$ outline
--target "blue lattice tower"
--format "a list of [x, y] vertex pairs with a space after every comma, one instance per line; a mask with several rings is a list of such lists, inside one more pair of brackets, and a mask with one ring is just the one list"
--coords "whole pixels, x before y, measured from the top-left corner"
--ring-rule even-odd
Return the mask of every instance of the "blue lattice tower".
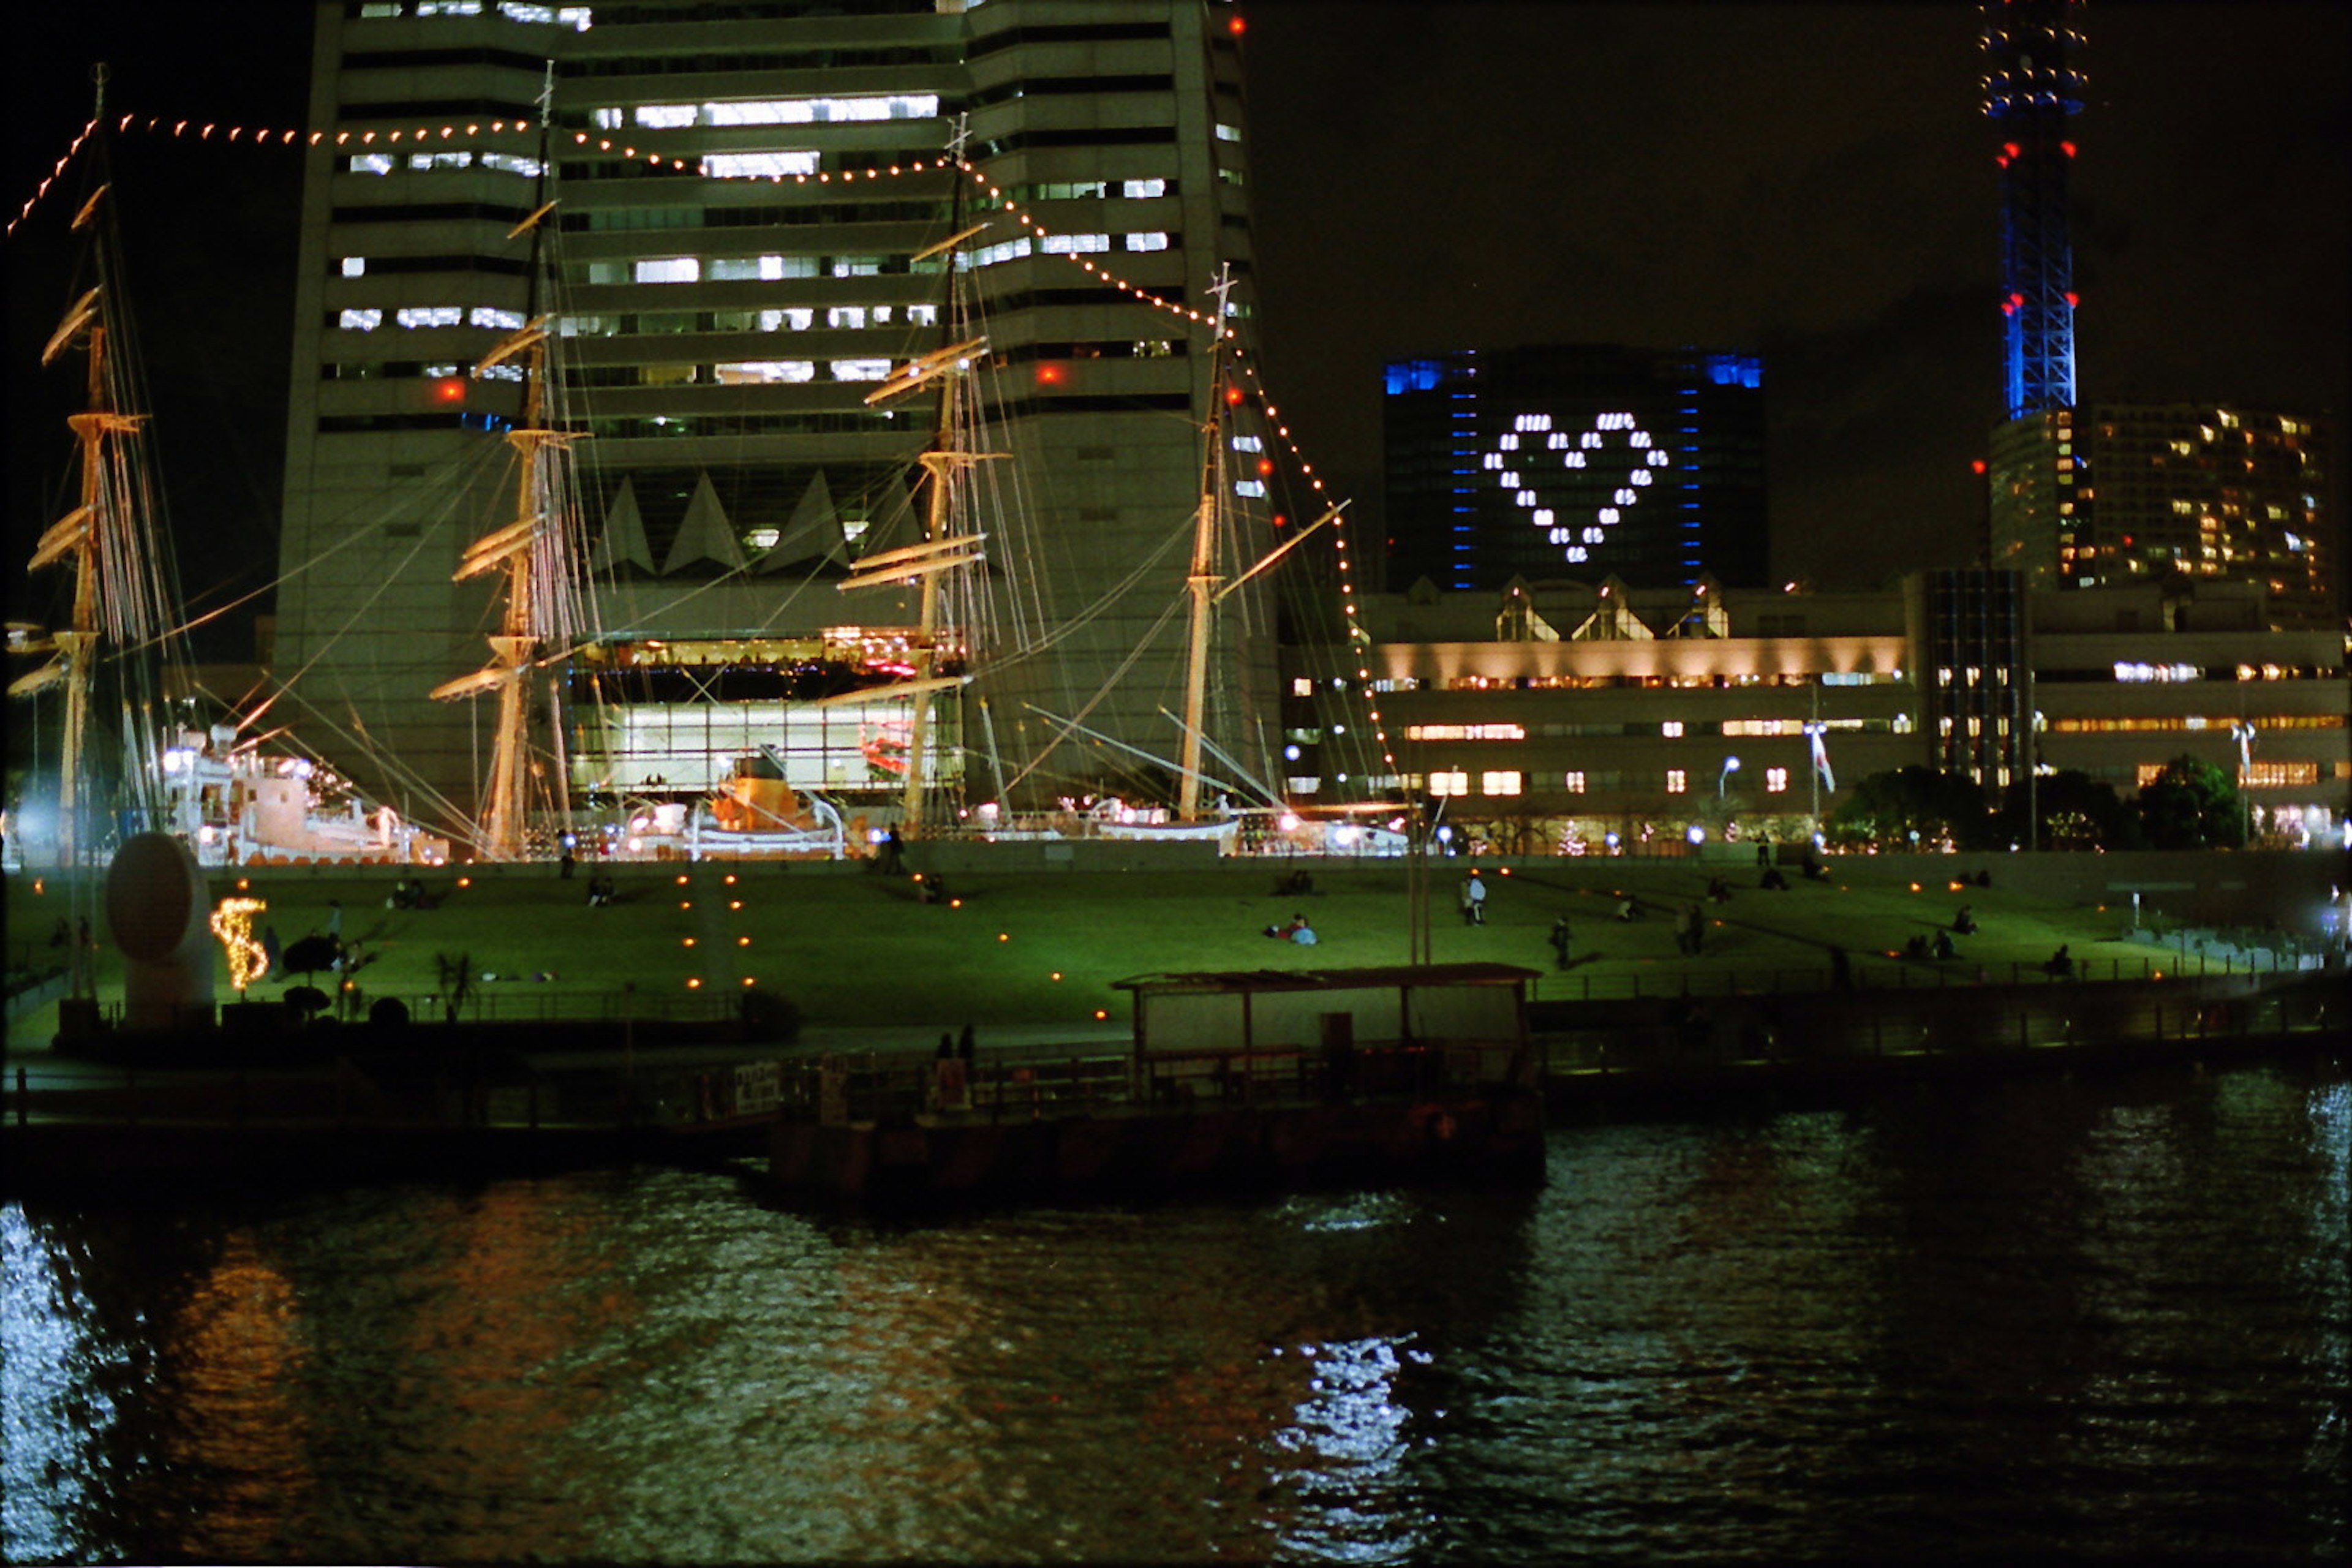
[[1982, 6], [1985, 110], [2001, 136], [1997, 155], [2002, 173], [2002, 297], [2008, 418], [2012, 419], [2074, 404], [2074, 314], [2078, 300], [2073, 287], [2066, 173], [2076, 149], [2065, 134], [2068, 117], [2081, 110], [2085, 79], [2073, 62], [2084, 43], [2077, 26], [2084, 0], [1990, 0]]

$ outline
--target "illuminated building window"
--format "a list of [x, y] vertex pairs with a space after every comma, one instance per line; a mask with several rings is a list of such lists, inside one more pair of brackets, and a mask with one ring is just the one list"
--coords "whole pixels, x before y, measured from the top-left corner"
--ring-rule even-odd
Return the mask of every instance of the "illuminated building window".
[[364, 331], [376, 330], [382, 324], [383, 311], [379, 309], [346, 309], [341, 310], [337, 325], [343, 330]]
[[383, 175], [391, 174], [394, 166], [393, 158], [387, 153], [362, 153], [352, 157], [347, 162], [350, 173]]
[[640, 259], [635, 263], [632, 275], [634, 281], [640, 283], [672, 283], [698, 281], [700, 277], [700, 261], [697, 257]]
[[1786, 767], [1769, 767], [1765, 772], [1767, 793], [1772, 794], [1786, 793], [1790, 775]]
[[1239, 128], [1218, 121], [1214, 126], [1214, 134], [1217, 140], [1234, 142], [1239, 142], [1242, 139]]
[[1168, 183], [1164, 178], [1129, 179], [1122, 183], [1121, 196], [1132, 199], [1146, 199], [1165, 196], [1168, 193]]
[[1687, 778], [1685, 770], [1675, 769], [1666, 772], [1666, 792], [1670, 794], [1677, 794], [1687, 793]]
[[878, 381], [887, 378], [890, 370], [890, 362], [887, 359], [854, 359], [830, 361], [830, 372], [835, 380], [846, 382], [864, 381]]
[[398, 309], [395, 313], [396, 323], [403, 328], [417, 329], [461, 325], [465, 316], [464, 308], [456, 306], [440, 307], [410, 307]]
[[1587, 774], [1580, 771], [1572, 771], [1563, 774], [1563, 784], [1565, 790], [1569, 793], [1582, 795], [1587, 792]]
[[830, 307], [826, 313], [826, 324], [828, 328], [842, 329], [864, 329], [866, 325], [866, 308], [860, 306]]
[[704, 154], [698, 170], [708, 179], [782, 178], [819, 173], [819, 154], [812, 150], [781, 150]]
[[1130, 252], [1150, 252], [1169, 249], [1171, 237], [1165, 231], [1138, 231], [1126, 233], [1123, 237], [1124, 248]]
[[[636, 125], [651, 129], [679, 129], [695, 126], [724, 127], [835, 123], [933, 118], [940, 112], [937, 94], [900, 93], [868, 95], [640, 105], [632, 113]], [[594, 111], [598, 124], [617, 129], [620, 117], [617, 110], [603, 109]]]
[[958, 252], [958, 265], [969, 268], [985, 267], [1028, 257], [1033, 253], [1032, 239], [1025, 236], [973, 250]]
[[1516, 770], [1483, 772], [1480, 776], [1480, 794], [1491, 796], [1516, 796], [1523, 793], [1523, 773]]
[[1665, 721], [1661, 723], [1661, 733], [1664, 738], [1679, 738], [1685, 734], [1685, 727], [1682, 721]]
[[366, 261], [364, 258], [357, 257], [345, 257], [341, 258], [340, 265], [341, 277], [352, 278], [364, 276], [366, 268]]
[[1047, 235], [1041, 239], [1039, 248], [1046, 254], [1071, 254], [1102, 252], [1110, 250], [1110, 236], [1105, 233]]
[[814, 362], [802, 360], [784, 361], [758, 361], [720, 363], [714, 367], [718, 380], [721, 384], [740, 384], [800, 383], [812, 381], [814, 377]]
[[1415, 741], [1522, 741], [1526, 739], [1526, 729], [1518, 723], [1466, 724], [1431, 724], [1411, 725], [1406, 728], [1406, 739]]
[[1433, 772], [1429, 776], [1429, 794], [1433, 796], [1464, 795], [1468, 795], [1468, 779], [1466, 771]]
[[1294, 678], [1291, 683], [1291, 693], [1295, 698], [1309, 698], [1313, 692], [1313, 683], [1309, 678]]
[[2242, 783], [2244, 787], [2271, 788], [2316, 784], [2319, 781], [2319, 764], [2314, 761], [2253, 761], [2244, 770]]
[[1267, 493], [1267, 488], [1263, 481], [1255, 479], [1235, 480], [1234, 487], [1234, 493], [1244, 498], [1264, 498]]

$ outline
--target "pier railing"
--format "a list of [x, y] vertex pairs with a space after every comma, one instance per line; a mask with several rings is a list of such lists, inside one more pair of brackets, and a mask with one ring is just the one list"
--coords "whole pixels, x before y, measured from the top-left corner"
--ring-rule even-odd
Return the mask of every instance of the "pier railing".
[[2035, 1052], [2102, 1050], [2149, 1058], [2261, 1041], [2347, 1040], [2352, 1015], [2338, 988], [2322, 982], [2267, 986], [2218, 977], [2207, 982], [1989, 985], [1975, 990], [1963, 1005], [1930, 988], [1843, 994], [1715, 994], [1601, 1001], [1553, 1015], [1536, 1037], [1541, 1069], [1547, 1077], [1742, 1064], [1779, 1067], [1918, 1057], [1987, 1058]]
[[1977, 963], [1963, 959], [1918, 958], [1883, 951], [1850, 952], [1843, 981], [1833, 964], [1710, 968], [1643, 962], [1626, 963], [1588, 959], [1530, 983], [1530, 1000], [1543, 1002], [1707, 995], [1829, 994], [1843, 991], [1926, 991], [2187, 980], [2225, 980], [2322, 972], [2328, 962], [2321, 952], [2282, 947], [2242, 950], [2156, 952], [2141, 955], [2081, 959], [2060, 970], [2040, 962]]
[[[874, 1055], [785, 1063], [780, 1105], [786, 1117], [808, 1120], [879, 1121], [948, 1112], [993, 1121], [1134, 1109], [1184, 1112], [1297, 1103], [1318, 1099], [1454, 1092], [1507, 1079], [1520, 1047], [1511, 1041], [1364, 1042], [1336, 1055], [1310, 1048], [1279, 1047], [1250, 1051], [1133, 1054], [1124, 1051], [949, 1064], [919, 1057]], [[828, 1106], [828, 1074], [835, 1084]]]
[[[753, 1123], [773, 1112], [799, 1120], [877, 1121], [943, 1112], [996, 1120], [1142, 1110], [1184, 1112], [1368, 1095], [1423, 1094], [1506, 1081], [1517, 1072], [1514, 1041], [1370, 1042], [1337, 1053], [1302, 1048], [1138, 1056], [1125, 1047], [992, 1051], [976, 1063], [946, 1063], [922, 1051], [843, 1053], [713, 1066], [668, 1066], [656, 1058], [541, 1070], [509, 1053], [440, 1056], [395, 1073], [337, 1062], [306, 1068], [196, 1070], [60, 1062], [10, 1073], [0, 1117], [119, 1126], [178, 1123], [409, 1127], [713, 1129]], [[2328, 976], [2269, 981], [2219, 973], [2207, 979], [1980, 984], [1961, 1001], [1932, 986], [1829, 992], [1708, 991], [1594, 999], [1538, 1010], [1529, 1068], [1547, 1079], [1730, 1068], [1768, 1081], [1775, 1070], [1927, 1058], [2158, 1061], [2303, 1042], [2343, 1047], [2352, 1008]]]

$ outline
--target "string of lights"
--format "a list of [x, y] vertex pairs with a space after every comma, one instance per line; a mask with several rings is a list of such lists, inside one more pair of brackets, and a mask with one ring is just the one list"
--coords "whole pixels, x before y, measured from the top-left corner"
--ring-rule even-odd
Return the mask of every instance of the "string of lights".
[[35, 190], [0, 233], [0, 237], [13, 235], [16, 228], [33, 212], [97, 127], [98, 121], [94, 119], [84, 124], [49, 172], [37, 184]]
[[[866, 169], [754, 175], [771, 184], [830, 184], [938, 174], [951, 168], [971, 180], [992, 204], [1039, 242], [1039, 254], [1059, 258], [1095, 281], [1189, 324], [1208, 327], [1224, 339], [1266, 420], [1318, 499], [1327, 489], [1282, 419], [1234, 327], [1155, 294], [1076, 251], [1045, 248], [1057, 235], [967, 159], [943, 157]], [[112, 129], [226, 145], [385, 148], [423, 145], [457, 138], [535, 134], [537, 123], [526, 118], [374, 130], [309, 131], [239, 126], [127, 113], [117, 117]], [[1343, 511], [1333, 523], [1341, 601], [1350, 658], [1384, 764], [1394, 774], [1395, 759], [1371, 684], [1367, 650], [1371, 640], [1358, 617], [1348, 519]], [[700, 163], [574, 130], [572, 144], [678, 173], [695, 172]], [[100, 123], [87, 122], [5, 229], [10, 234], [36, 208]]]

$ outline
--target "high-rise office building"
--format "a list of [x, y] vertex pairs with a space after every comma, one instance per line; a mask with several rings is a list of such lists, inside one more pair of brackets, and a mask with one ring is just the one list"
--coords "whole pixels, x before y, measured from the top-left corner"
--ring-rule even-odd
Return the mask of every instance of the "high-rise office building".
[[2088, 586], [2160, 579], [2170, 574], [2253, 584], [2264, 593], [2272, 620], [2287, 627], [2326, 625], [2341, 611], [2328, 426], [2308, 416], [2215, 403], [2099, 403], [2011, 422], [1996, 430], [1991, 468], [1994, 563], [2021, 569], [2033, 586]]
[[[515, 363], [482, 366], [503, 338], [544, 316], [554, 339], [551, 424], [566, 428], [593, 574], [581, 657], [543, 661], [572, 795], [686, 795], [722, 781], [738, 756], [768, 748], [800, 786], [887, 796], [893, 717], [843, 689], [887, 673], [909, 606], [836, 591], [858, 556], [916, 538], [931, 409], [917, 397], [868, 405], [879, 379], [969, 329], [987, 342], [961, 356], [990, 374], [981, 488], [1003, 502], [972, 624], [992, 628], [994, 659], [974, 649], [967, 700], [939, 719], [937, 776], [963, 779], [974, 798], [1077, 793], [1177, 752], [1190, 527], [1203, 481], [1213, 324], [1254, 330], [1239, 28], [1213, 0], [867, 0], [783, 6], [656, 0], [573, 6], [485, 0], [332, 0], [319, 11], [303, 232], [277, 653], [311, 715], [342, 730], [352, 772], [415, 815], [470, 813], [488, 719], [425, 692], [481, 663], [490, 590], [451, 577], [469, 542], [514, 514], [507, 435], [524, 407]], [[1208, 730], [1235, 757], [1261, 755], [1275, 723], [1271, 620], [1254, 584], [1222, 605]], [[1244, 554], [1266, 535], [1262, 437], [1244, 418], [1229, 431], [1222, 479]]]
[[1728, 586], [1761, 586], [1769, 571], [1761, 363], [1753, 354], [1603, 346], [1473, 350], [1392, 362], [1386, 367], [1384, 420], [1389, 584], [1401, 589], [1423, 577], [1443, 590], [1498, 587], [1514, 578], [1599, 580], [1613, 574], [1638, 587], [1690, 584], [1706, 574]]

